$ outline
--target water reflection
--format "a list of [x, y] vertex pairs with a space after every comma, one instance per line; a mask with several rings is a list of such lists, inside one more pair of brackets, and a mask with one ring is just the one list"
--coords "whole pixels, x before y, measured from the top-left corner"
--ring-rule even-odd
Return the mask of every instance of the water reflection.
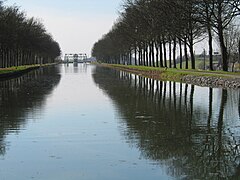
[[[87, 71], [88, 64], [83, 63], [85, 64], [80, 63], [82, 64], [77, 63], [73, 63], [73, 64], [66, 63], [65, 65], [64, 63], [64, 70], [66, 74], [70, 74], [72, 73], [77, 74], [82, 73], [86, 73]], [[73, 68], [69, 68], [72, 64]]]
[[18, 133], [19, 130], [24, 129], [24, 125], [26, 124], [26, 119], [33, 119], [40, 114], [45, 102], [46, 98], [53, 90], [57, 86], [60, 81], [61, 77], [59, 73], [59, 67], [48, 67], [36, 70], [17, 78], [8, 80], [4, 80], [0, 81], [0, 143], [0, 154], [4, 155], [6, 151], [7, 143], [5, 140], [5, 136], [10, 133]]
[[239, 98], [239, 90], [229, 90], [206, 88], [190, 85], [172, 82], [163, 82], [109, 69], [97, 67], [93, 75], [95, 83], [113, 100], [121, 117], [122, 126], [121, 131], [123, 135], [130, 144], [139, 148], [143, 157], [153, 160], [156, 165], [163, 166], [167, 169], [167, 173], [173, 177], [188, 179], [221, 179], [238, 177], [240, 173], [240, 145]]

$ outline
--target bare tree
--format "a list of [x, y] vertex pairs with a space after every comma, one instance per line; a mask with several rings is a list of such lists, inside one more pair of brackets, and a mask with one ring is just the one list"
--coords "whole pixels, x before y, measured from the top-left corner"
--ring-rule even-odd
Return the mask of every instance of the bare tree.
[[229, 61], [232, 65], [232, 71], [234, 71], [234, 66], [236, 62], [239, 62], [239, 49], [240, 31], [240, 26], [235, 24], [230, 24], [228, 28], [226, 30], [224, 35], [225, 41], [227, 47], [229, 59]]
[[223, 70], [226, 71], [228, 71], [228, 56], [227, 47], [225, 43], [224, 37], [224, 33], [228, 27], [230, 23], [234, 20], [234, 18], [240, 15], [239, 7], [240, 5], [240, 1], [238, 0], [212, 0], [213, 4], [211, 11], [213, 12], [212, 22], [212, 26], [215, 28], [215, 32], [217, 33], [221, 49], [222, 61]]

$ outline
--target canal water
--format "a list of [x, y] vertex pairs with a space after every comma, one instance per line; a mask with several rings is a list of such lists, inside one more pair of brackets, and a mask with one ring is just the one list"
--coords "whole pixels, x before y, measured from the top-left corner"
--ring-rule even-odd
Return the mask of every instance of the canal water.
[[131, 180], [136, 179], [140, 180], [179, 179], [237, 179], [240, 174], [240, 114], [239, 90], [228, 90], [207, 88], [171, 82], [163, 82], [133, 75], [123, 72], [87, 64], [68, 64], [50, 67], [37, 70], [15, 79], [0, 81], [0, 180], [26, 180], [30, 179], [47, 180]]

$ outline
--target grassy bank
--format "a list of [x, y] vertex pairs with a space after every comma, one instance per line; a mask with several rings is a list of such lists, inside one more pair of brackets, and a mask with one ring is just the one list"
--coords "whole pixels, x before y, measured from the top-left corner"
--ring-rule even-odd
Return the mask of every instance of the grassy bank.
[[51, 65], [55, 65], [57, 63], [52, 63], [50, 64], [45, 64], [41, 65], [39, 64], [31, 65], [17, 66], [5, 68], [0, 68], [0, 78], [4, 78], [11, 77], [17, 75], [19, 75], [37, 68]]
[[232, 79], [240, 78], [240, 73], [227, 72], [221, 71], [214, 71], [194, 70], [187, 70], [177, 69], [149, 67], [143, 66], [124, 65], [112, 64], [103, 64], [103, 66], [115, 68], [133, 73], [156, 79], [164, 80], [175, 81], [180, 82], [183, 77], [189, 75], [193, 76], [206, 77], [206, 76], [213, 77], [221, 78]]
[[31, 68], [38, 67], [40, 66], [38, 65], [27, 65], [25, 66], [20, 66], [14, 67], [4, 68], [0, 68], [0, 74], [17, 73], [16, 72], [24, 71]]

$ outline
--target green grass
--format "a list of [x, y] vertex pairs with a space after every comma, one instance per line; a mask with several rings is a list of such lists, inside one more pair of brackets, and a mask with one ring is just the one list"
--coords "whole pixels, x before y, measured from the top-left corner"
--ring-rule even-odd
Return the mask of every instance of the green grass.
[[128, 65], [110, 64], [112, 65], [107, 64], [106, 66], [112, 67], [129, 71], [135, 73], [141, 74], [144, 76], [153, 76], [157, 78], [162, 80], [181, 81], [182, 77], [188, 75], [204, 77], [209, 77], [228, 78], [236, 78], [236, 77], [240, 78], [240, 73], [232, 72], [216, 71], [198, 70], [184, 69], [164, 68], [154, 67], [140, 66]]
[[11, 73], [18, 72], [16, 71], [21, 71], [27, 69], [27, 67], [26, 67], [20, 66], [22, 67], [14, 67], [4, 68], [0, 68], [0, 74]]
[[38, 67], [43, 66], [41, 67], [47, 66], [54, 65], [58, 63], [49, 63], [47, 64], [41, 64], [43, 65], [39, 64], [31, 65], [15, 66], [6, 68], [0, 68], [0, 74], [13, 73], [20, 71], [22, 71], [26, 70], [30, 68]]
[[13, 73], [26, 70], [30, 68], [37, 67], [41, 65], [26, 65], [24, 66], [16, 66], [5, 68], [0, 68], [0, 74]]
[[[204, 62], [201, 60], [197, 60], [196, 59], [195, 64], [196, 69], [201, 69], [201, 67], [203, 67]], [[185, 60], [183, 63], [182, 61], [182, 68], [185, 69], [186, 65], [186, 64]], [[192, 64], [190, 60], [188, 63], [188, 67], [191, 68]], [[179, 63], [176, 65], [179, 70], [180, 68], [180, 63]], [[206, 62], [206, 67], [208, 64], [207, 65], [208, 61], [206, 61]]]

